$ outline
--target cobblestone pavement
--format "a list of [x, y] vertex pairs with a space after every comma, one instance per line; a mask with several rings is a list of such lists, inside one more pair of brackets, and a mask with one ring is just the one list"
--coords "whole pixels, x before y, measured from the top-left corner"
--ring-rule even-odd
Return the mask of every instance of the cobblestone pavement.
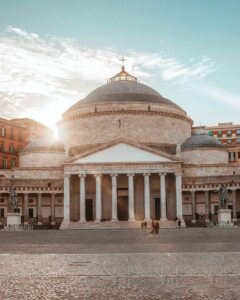
[[61, 299], [139, 299], [182, 299], [195, 300], [206, 299], [227, 300], [240, 299], [240, 255], [239, 246], [240, 238], [238, 229], [217, 230], [209, 229], [185, 229], [183, 230], [168, 230], [160, 231], [160, 236], [152, 236], [146, 231], [87, 231], [64, 231], [42, 231], [9, 233], [11, 232], [0, 232], [0, 300]]

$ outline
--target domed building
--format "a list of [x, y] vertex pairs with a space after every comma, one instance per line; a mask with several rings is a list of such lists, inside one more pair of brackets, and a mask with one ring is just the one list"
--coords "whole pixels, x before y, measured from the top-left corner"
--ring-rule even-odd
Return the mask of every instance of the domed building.
[[[138, 82], [137, 78], [126, 72], [123, 65], [121, 72], [110, 78], [107, 84], [100, 86], [68, 109], [63, 115], [58, 124], [61, 142], [40, 139], [31, 142], [20, 155], [20, 167], [14, 170], [14, 178], [21, 201], [21, 212], [25, 221], [34, 220], [39, 223], [61, 223], [61, 228], [77, 228], [103, 225], [116, 227], [124, 224], [131, 227], [140, 226], [136, 221], [160, 220], [160, 227], [170, 228], [175, 226], [176, 217], [181, 219], [183, 225], [193, 223], [198, 220], [215, 221], [219, 203], [217, 191], [222, 184], [226, 185], [231, 192], [228, 204], [233, 213], [233, 219], [237, 220], [237, 211], [240, 211], [240, 188], [239, 181], [233, 182], [239, 167], [229, 165], [227, 149], [214, 138], [204, 133], [192, 135], [193, 122], [183, 109], [148, 86]], [[32, 208], [31, 217], [28, 211]]]

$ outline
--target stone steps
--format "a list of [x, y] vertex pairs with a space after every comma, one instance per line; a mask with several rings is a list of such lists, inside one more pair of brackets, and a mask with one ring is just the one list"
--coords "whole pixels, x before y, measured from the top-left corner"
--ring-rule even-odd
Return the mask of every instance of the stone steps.
[[[61, 225], [60, 229], [70, 229], [87, 230], [92, 229], [97, 230], [118, 229], [141, 229], [141, 221], [135, 221], [131, 222], [127, 221], [120, 221], [114, 222], [110, 221], [100, 222], [72, 222], [64, 220]], [[160, 222], [159, 220], [160, 228], [168, 229], [172, 229], [177, 227], [175, 222], [172, 220], [161, 220]], [[151, 222], [148, 222], [147, 227], [149, 230], [151, 227]], [[184, 223], [182, 227], [186, 227]]]

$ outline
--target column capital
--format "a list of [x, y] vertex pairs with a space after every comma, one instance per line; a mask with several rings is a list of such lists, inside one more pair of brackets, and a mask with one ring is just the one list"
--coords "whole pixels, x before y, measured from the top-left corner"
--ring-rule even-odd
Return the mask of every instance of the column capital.
[[163, 173], [159, 173], [159, 176], [166, 176], [168, 174], [165, 172], [161, 172]]
[[119, 174], [111, 173], [110, 176], [113, 177], [117, 177], [118, 175]]
[[128, 177], [131, 176], [133, 177], [135, 174], [133, 173], [128, 173], [127, 175]]
[[148, 176], [148, 178], [151, 174], [146, 172], [147, 173], [143, 173], [144, 178], [146, 176]]
[[175, 176], [182, 176], [183, 174], [183, 172], [181, 171], [176, 171], [175, 174]]
[[64, 178], [70, 178], [71, 175], [69, 174], [64, 174]]
[[96, 177], [102, 177], [102, 174], [98, 173], [93, 175]]
[[82, 173], [83, 174], [78, 174], [78, 177], [81, 178], [81, 177], [85, 178], [86, 176], [86, 174]]

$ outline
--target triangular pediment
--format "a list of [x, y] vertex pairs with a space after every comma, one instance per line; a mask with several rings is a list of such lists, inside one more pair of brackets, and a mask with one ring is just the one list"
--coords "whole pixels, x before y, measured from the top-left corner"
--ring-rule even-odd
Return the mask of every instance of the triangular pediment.
[[122, 141], [118, 141], [120, 142], [110, 144], [106, 146], [94, 149], [92, 149], [89, 153], [85, 153], [68, 161], [67, 163], [81, 164], [98, 163], [136, 163], [143, 162], [141, 163], [164, 162], [168, 163], [171, 162], [179, 162], [179, 159], [169, 154], [154, 150], [144, 146]]

